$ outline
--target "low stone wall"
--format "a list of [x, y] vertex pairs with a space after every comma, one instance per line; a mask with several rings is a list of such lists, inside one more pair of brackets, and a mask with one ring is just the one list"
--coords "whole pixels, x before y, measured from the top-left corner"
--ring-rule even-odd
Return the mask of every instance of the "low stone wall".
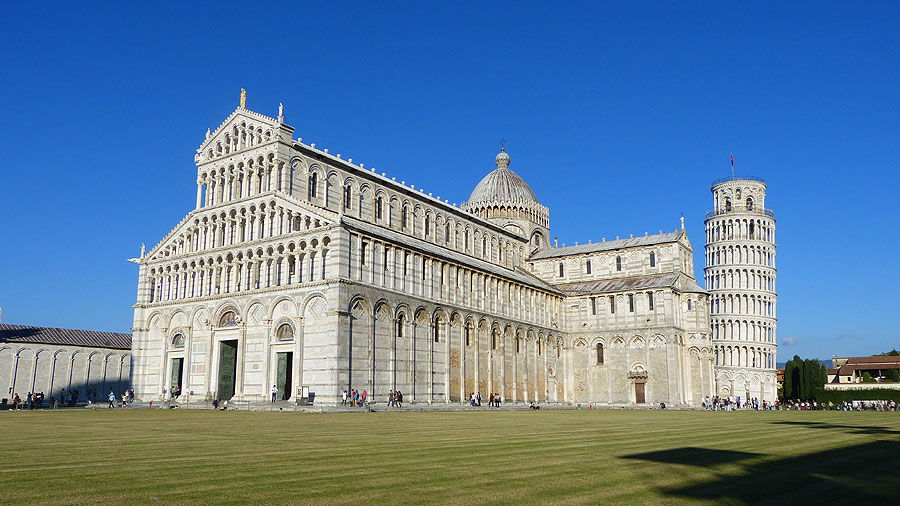
[[869, 390], [877, 389], [900, 390], [900, 383], [829, 383], [824, 385], [824, 389], [827, 391], [831, 390], [836, 391]]

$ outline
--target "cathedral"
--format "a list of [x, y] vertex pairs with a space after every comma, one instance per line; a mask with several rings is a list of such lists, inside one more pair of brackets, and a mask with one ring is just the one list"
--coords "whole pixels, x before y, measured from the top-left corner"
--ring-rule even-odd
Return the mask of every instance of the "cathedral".
[[463, 403], [471, 394], [498, 394], [506, 403], [560, 403], [605, 406], [659, 405], [696, 406], [716, 394], [775, 401], [774, 280], [774, 218], [764, 206], [765, 183], [734, 178], [713, 187], [715, 209], [707, 214], [706, 290], [695, 281], [692, 244], [684, 230], [561, 247], [551, 243], [549, 211], [526, 182], [511, 169], [511, 156], [501, 149], [493, 168], [475, 187], [467, 201], [459, 206], [295, 137], [280, 108], [276, 118], [248, 110], [243, 90], [240, 104], [215, 131], [208, 131], [196, 154], [196, 206], [140, 259], [132, 343], [132, 383], [138, 399], [180, 402], [221, 400], [264, 401], [276, 390], [278, 399], [300, 403], [337, 404], [343, 390], [366, 390], [374, 403], [386, 402], [390, 391], [401, 391], [407, 403]]

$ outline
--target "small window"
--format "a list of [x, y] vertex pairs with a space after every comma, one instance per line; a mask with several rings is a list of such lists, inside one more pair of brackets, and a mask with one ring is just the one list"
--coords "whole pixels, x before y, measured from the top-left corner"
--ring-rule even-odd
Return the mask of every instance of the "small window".
[[375, 200], [375, 218], [378, 220], [382, 219], [382, 200], [383, 200], [381, 196], [377, 196]]
[[732, 204], [730, 199], [726, 199], [725, 206], [725, 210], [726, 212], [730, 212], [732, 209]]
[[592, 272], [592, 263], [590, 259], [587, 259], [585, 263], [585, 270], [586, 274], [591, 274]]
[[608, 299], [609, 300], [610, 312], [611, 314], [615, 314], [616, 311], [615, 296], [609, 296]]
[[519, 354], [521, 351], [520, 337], [519, 339], [518, 336], [515, 340], [515, 353]]
[[368, 243], [367, 242], [363, 242], [361, 243], [360, 254], [360, 261], [361, 265], [365, 265], [366, 263], [366, 259]]
[[647, 292], [648, 302], [648, 306], [650, 311], [654, 311], [654, 297], [653, 292]]
[[748, 211], [752, 211], [753, 209], [753, 199], [750, 197], [749, 196], [746, 200], [746, 208]]
[[185, 339], [184, 335], [179, 333], [174, 336], [172, 340], [172, 346], [175, 348], [184, 348], [185, 344]]
[[650, 252], [649, 259], [650, 263], [650, 267], [655, 267], [656, 265], [656, 256], [655, 252]]
[[590, 298], [591, 308], [591, 312], [592, 316], [597, 314], [596, 308], [597, 310], [596, 304], [596, 300], [595, 296]]
[[470, 346], [471, 342], [470, 340], [471, 338], [471, 330], [470, 326], [466, 325], [464, 328], [464, 337], [465, 345], [466, 347]]
[[603, 344], [601, 343], [597, 343], [596, 346], [596, 364], [599, 365], [603, 365], [604, 363], [604, 351]]
[[498, 337], [496, 331], [492, 334], [491, 347], [492, 350], [496, 350], [498, 345]]
[[318, 173], [314, 172], [309, 176], [308, 197], [311, 199], [317, 197], [317, 174]]
[[343, 194], [344, 208], [346, 209], [350, 209], [352, 204], [351, 195], [351, 189], [349, 185], [344, 187], [344, 196]]
[[692, 310], [692, 303], [691, 299], [687, 299], [687, 310]]
[[286, 323], [279, 326], [276, 332], [276, 339], [279, 341], [289, 341], [293, 340], [294, 336], [294, 332], [293, 327], [289, 324]]
[[561, 261], [558, 266], [558, 270], [559, 274], [558, 275], [559, 277], [563, 277], [564, 275], [564, 265]]
[[434, 324], [434, 342], [436, 343], [440, 342], [440, 323], [436, 321]]
[[629, 293], [628, 298], [629, 306], [629, 310], [630, 312], [634, 312], [635, 308], [634, 303], [634, 295]]
[[450, 240], [450, 225], [446, 223], [445, 228], [445, 233], [444, 242], [449, 244]]
[[616, 259], [616, 269], [617, 271], [621, 271], [622, 269], [622, 260], [621, 256], [617, 256]]
[[219, 327], [237, 326], [237, 317], [235, 311], [227, 311], [220, 317], [219, 322]]
[[401, 212], [401, 226], [402, 230], [407, 228], [408, 218], [408, 209], [404, 207]]
[[427, 236], [430, 234], [430, 216], [426, 214], [424, 221], [424, 235]]

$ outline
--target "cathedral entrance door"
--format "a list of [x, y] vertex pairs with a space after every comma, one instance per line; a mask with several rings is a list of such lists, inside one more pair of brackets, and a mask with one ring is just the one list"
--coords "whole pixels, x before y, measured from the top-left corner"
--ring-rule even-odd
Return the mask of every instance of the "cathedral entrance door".
[[635, 402], [638, 404], [642, 404], [646, 403], [645, 392], [645, 388], [646, 382], [634, 382], [635, 392]]
[[293, 362], [293, 352], [287, 352], [285, 353], [277, 353], [276, 385], [278, 389], [280, 399], [285, 400], [289, 399], [291, 395], [291, 389]]
[[184, 358], [173, 358], [171, 361], [171, 367], [169, 391], [173, 399], [177, 397], [181, 394], [182, 387], [183, 369]]
[[231, 341], [221, 341], [220, 346], [219, 376], [217, 400], [229, 400], [234, 395], [235, 391], [237, 349], [238, 343], [236, 339]]

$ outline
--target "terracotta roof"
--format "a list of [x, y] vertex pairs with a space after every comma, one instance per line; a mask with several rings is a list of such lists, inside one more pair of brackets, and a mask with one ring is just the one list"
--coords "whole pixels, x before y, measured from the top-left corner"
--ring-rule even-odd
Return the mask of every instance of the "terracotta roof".
[[859, 365], [863, 364], [867, 365], [878, 364], [882, 364], [896, 366], [900, 366], [900, 356], [869, 356], [865, 357], [845, 357], [847, 361], [845, 365]]
[[529, 259], [534, 260], [605, 251], [675, 242], [679, 240], [684, 231], [673, 232], [651, 235], [593, 243], [555, 248], [550, 248], [538, 252]]
[[31, 343], [100, 348], [130, 349], [132, 336], [129, 334], [69, 329], [41, 327], [24, 325], [0, 324], [0, 342], [17, 343]]

